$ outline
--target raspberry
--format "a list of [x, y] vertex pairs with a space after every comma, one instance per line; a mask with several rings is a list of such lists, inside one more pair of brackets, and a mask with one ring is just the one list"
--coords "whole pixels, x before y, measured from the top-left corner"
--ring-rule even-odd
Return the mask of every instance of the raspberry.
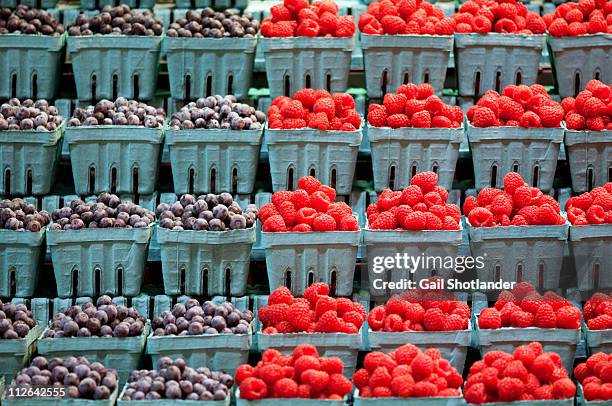
[[394, 128], [398, 128], [409, 127], [410, 125], [410, 119], [404, 114], [392, 114], [394, 115], [390, 115], [387, 119], [387, 123], [389, 127]]
[[273, 215], [268, 218], [264, 223], [262, 228], [263, 232], [286, 232], [287, 228], [283, 218], [281, 215]]
[[487, 308], [482, 310], [478, 318], [479, 328], [484, 329], [494, 329], [501, 328], [502, 324], [501, 323], [501, 317], [497, 309], [493, 308]]
[[382, 366], [376, 368], [370, 376], [369, 381], [369, 386], [373, 388], [382, 387], [389, 387], [392, 381], [392, 377], [389, 372], [387, 368]]
[[407, 214], [403, 222], [403, 225], [406, 230], [422, 230], [426, 228], [427, 224], [427, 217], [424, 212], [418, 211], [414, 211], [411, 213]]
[[294, 36], [295, 27], [293, 21], [279, 21], [272, 24], [271, 35], [273, 37], [290, 37]]
[[555, 364], [548, 355], [543, 354], [536, 357], [532, 365], [531, 371], [536, 375], [541, 382], [548, 382], [553, 373], [555, 368]]
[[336, 231], [337, 227], [337, 224], [333, 217], [327, 214], [318, 214], [315, 218], [312, 224], [313, 230], [319, 232]]
[[311, 207], [319, 212], [324, 213], [328, 208], [330, 203], [330, 199], [324, 192], [319, 190], [313, 193], [310, 197], [310, 201]]
[[511, 402], [519, 399], [524, 392], [524, 384], [522, 380], [515, 378], [510, 377], [499, 380], [498, 385], [498, 396], [500, 401], [507, 402]]
[[317, 113], [321, 112], [326, 114], [329, 120], [332, 120], [335, 116], [336, 113], [335, 108], [335, 104], [333, 98], [329, 97], [324, 97], [326, 98], [321, 98], [317, 100], [313, 106], [313, 112]]
[[303, 355], [297, 358], [294, 356], [294, 360], [295, 360], [293, 364], [295, 376], [301, 377], [303, 372], [307, 370], [319, 370], [321, 367], [321, 363], [317, 357], [313, 355]]
[[295, 224], [296, 216], [296, 211], [291, 201], [283, 201], [277, 208], [284, 221], [286, 226], [290, 227]]
[[492, 225], [493, 221], [493, 215], [490, 210], [482, 207], [476, 207], [470, 211], [468, 216], [468, 220], [471, 225], [475, 227], [479, 227], [483, 226], [487, 227]]
[[521, 311], [517, 311], [511, 315], [511, 323], [512, 327], [523, 328], [529, 327], [533, 326], [534, 320], [534, 316], [532, 313]]
[[528, 371], [521, 361], [516, 360], [508, 363], [502, 372], [501, 375], [502, 378], [515, 378], [519, 379], [524, 382], [527, 382], [529, 373]]
[[553, 383], [553, 395], [555, 399], [563, 399], [574, 398], [576, 391], [576, 387], [574, 383], [568, 378], [564, 378], [558, 380]]
[[[407, 101], [407, 97], [403, 94], [399, 93], [386, 93], [383, 99], [383, 104], [386, 110], [389, 115], [398, 114], [404, 113], [404, 108]], [[391, 17], [390, 15], [386, 17]]]
[[335, 311], [327, 311], [321, 315], [316, 323], [315, 329], [317, 332], [328, 333], [334, 333], [342, 331], [342, 327]]
[[352, 37], [355, 32], [355, 23], [352, 16], [338, 16], [337, 21], [335, 35], [337, 37]]
[[433, 172], [422, 172], [414, 175], [411, 180], [411, 185], [415, 185], [419, 187], [423, 192], [423, 193], [427, 193], [433, 191], [438, 182], [438, 175]]
[[262, 399], [266, 397], [268, 391], [266, 383], [262, 380], [254, 377], [249, 377], [244, 380], [240, 385], [240, 395], [241, 399], [252, 400]]
[[248, 378], [253, 377], [255, 373], [255, 368], [250, 365], [246, 364], [244, 364], [239, 366], [236, 370], [235, 377], [236, 384], [240, 385], [242, 382]]
[[494, 112], [490, 108], [486, 107], [478, 107], [474, 112], [472, 123], [475, 127], [488, 127], [495, 126], [497, 122], [497, 118]]
[[401, 17], [392, 15], [384, 15], [380, 21], [382, 26], [385, 33], [389, 35], [394, 35], [402, 33], [405, 29], [406, 23]]
[[322, 11], [322, 13], [320, 9], [319, 21], [320, 27], [320, 32], [322, 36], [329, 35], [333, 35], [337, 28], [338, 21], [338, 17], [335, 13], [328, 11]]
[[264, 222], [270, 217], [275, 215], [279, 215], [279, 213], [274, 205], [275, 204], [270, 203], [263, 206], [259, 209], [258, 216], [261, 221]]
[[392, 212], [384, 212], [379, 215], [376, 219], [370, 226], [371, 229], [387, 230], [391, 230], [397, 228], [397, 222], [395, 216]]
[[330, 380], [330, 376], [326, 372], [310, 369], [303, 372], [300, 376], [302, 382], [310, 386], [312, 392], [317, 393], [323, 393], [328, 386]]
[[564, 113], [563, 109], [560, 105], [555, 103], [554, 105], [541, 106], [538, 110], [538, 114], [540, 118], [542, 126], [550, 128], [560, 127], [560, 124], [564, 117]]
[[268, 298], [268, 305], [281, 304], [291, 304], [293, 297], [289, 289], [283, 286], [276, 289], [272, 292]]
[[513, 195], [517, 188], [524, 186], [527, 186], [519, 173], [515, 172], [509, 172], [504, 178], [504, 190]]
[[431, 122], [431, 115], [428, 111], [424, 110], [423, 111], [419, 111], [413, 114], [411, 118], [411, 122], [413, 127], [416, 128], [431, 128], [432, 120]]
[[387, 115], [386, 108], [377, 104], [378, 108], [370, 108], [367, 115], [367, 120], [369, 124], [375, 127], [383, 127], [387, 126]]
[[491, 32], [492, 28], [492, 21], [488, 18], [483, 15], [476, 15], [472, 20], [471, 25], [474, 32], [482, 34], [486, 33]]
[[557, 327], [565, 329], [578, 329], [580, 326], [580, 311], [576, 307], [569, 305], [571, 306], [565, 306], [561, 308], [557, 311]]
[[276, 4], [270, 8], [270, 12], [272, 17], [272, 21], [276, 23], [276, 22], [283, 21], [287, 21], [291, 20], [292, 17], [291, 12], [284, 4]]

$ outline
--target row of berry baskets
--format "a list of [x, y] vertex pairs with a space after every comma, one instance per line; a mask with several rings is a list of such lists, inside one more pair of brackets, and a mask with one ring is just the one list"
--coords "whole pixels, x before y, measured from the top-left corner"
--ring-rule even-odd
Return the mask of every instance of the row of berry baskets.
[[[155, 35], [67, 35], [4, 34], [0, 52], [9, 72], [0, 84], [0, 97], [32, 97], [53, 98], [58, 87], [65, 44], [72, 64], [78, 99], [82, 101], [98, 100], [119, 95], [147, 100], [154, 98], [160, 55], [165, 54], [168, 65], [171, 96], [183, 100], [217, 93], [224, 94], [233, 93], [240, 99], [246, 98], [250, 86], [256, 47], [261, 46], [264, 55], [270, 92], [273, 97], [290, 94], [303, 87], [325, 88], [333, 92], [346, 91], [348, 84], [351, 54], [356, 42], [352, 35], [322, 37], [292, 36], [287, 37], [250, 35], [242, 37], [198, 38]], [[456, 33], [452, 35], [383, 35], [362, 33], [360, 45], [363, 49], [367, 92], [370, 97], [379, 97], [409, 80], [416, 83], [430, 82], [438, 95], [442, 91], [450, 53], [455, 50], [459, 94], [463, 96], [481, 96], [486, 90], [516, 83], [536, 84], [541, 53], [546, 44], [546, 34], [484, 33]], [[606, 63], [612, 41], [609, 32], [570, 37], [549, 37], [559, 94], [563, 97], [573, 96], [583, 83], [593, 78], [609, 81], [609, 70]], [[115, 64], [118, 57], [122, 57], [123, 63]]]
[[[231, 96], [201, 99], [176, 112], [166, 124], [163, 111], [147, 106], [146, 116], [136, 111], [144, 106], [120, 97], [114, 102], [103, 101], [87, 108], [77, 108], [69, 121], [63, 120], [55, 108], [37, 100], [36, 106], [45, 105], [29, 118], [20, 116], [34, 107], [34, 102], [14, 100], [2, 106], [4, 131], [0, 130], [0, 150], [3, 156], [3, 175], [0, 179], [0, 193], [5, 196], [46, 195], [51, 192], [63, 142], [68, 144], [76, 193], [82, 196], [107, 191], [150, 195], [156, 189], [161, 156], [165, 145], [169, 151], [174, 190], [176, 194], [224, 191], [241, 194], [253, 194], [261, 147], [265, 143], [269, 158], [273, 191], [294, 189], [299, 177], [313, 174], [322, 181], [335, 187], [340, 195], [351, 194], [359, 147], [366, 136], [371, 148], [374, 187], [378, 193], [389, 187], [399, 191], [407, 186], [414, 173], [432, 170], [438, 173], [441, 186], [451, 189], [461, 143], [467, 138], [471, 150], [477, 189], [501, 185], [504, 174], [510, 171], [519, 172], [528, 183], [547, 192], [551, 190], [562, 144], [565, 141], [574, 192], [584, 192], [609, 181], [609, 154], [612, 135], [609, 125], [598, 130], [589, 130], [584, 124], [585, 118], [577, 112], [572, 98], [566, 115], [555, 101], [554, 124], [539, 122], [550, 118], [550, 114], [526, 102], [525, 109], [505, 96], [482, 101], [468, 111], [466, 124], [460, 108], [446, 105], [434, 95], [409, 101], [404, 94], [408, 88], [404, 85], [397, 93], [387, 94], [382, 105], [371, 105], [366, 126], [353, 107], [326, 114], [318, 110], [320, 106], [304, 108], [309, 89], [297, 92], [294, 99], [278, 98], [269, 110], [270, 117], [244, 104], [237, 104]], [[315, 117], [309, 121], [291, 118], [287, 105], [299, 104], [299, 115]], [[587, 125], [608, 118], [604, 105], [603, 110], [589, 110], [598, 117], [588, 119]], [[420, 104], [419, 112], [406, 115], [410, 105]], [[323, 101], [332, 100], [330, 93], [324, 92], [318, 96]], [[508, 111], [511, 107], [503, 99], [518, 107], [521, 112]], [[516, 117], [501, 124], [496, 114], [503, 118]], [[421, 86], [418, 91], [432, 91], [431, 87]], [[536, 91], [522, 85], [530, 96]], [[578, 131], [575, 116], [582, 120]], [[604, 103], [586, 91], [595, 102]], [[323, 114], [323, 121], [317, 121], [317, 114]], [[126, 122], [127, 115], [136, 122]]]
[[[261, 223], [260, 244], [265, 250], [269, 287], [289, 286], [296, 296], [315, 280], [334, 284], [336, 295], [352, 296], [358, 246], [363, 241], [368, 261], [368, 284], [371, 294], [384, 296], [405, 288], [408, 280], [420, 281], [435, 274], [450, 279], [456, 278], [458, 268], [474, 270], [478, 276], [476, 286], [455, 283], [455, 287], [476, 291], [494, 289], [496, 281], [527, 280], [544, 289], [559, 289], [565, 243], [569, 241], [577, 271], [580, 289], [594, 289], [612, 286], [606, 269], [612, 259], [608, 246], [612, 238], [612, 183], [569, 199], [562, 211], [555, 199], [535, 187], [528, 186], [518, 173], [510, 172], [504, 179], [504, 189], [485, 188], [477, 195], [466, 198], [463, 210], [447, 201], [449, 192], [439, 184], [435, 172], [423, 172], [415, 175], [403, 192], [386, 190], [367, 209], [367, 223], [363, 229], [350, 206], [342, 202], [335, 202], [336, 190], [311, 177], [300, 178], [297, 191], [275, 191], [271, 202], [259, 208], [252, 204], [242, 208], [229, 193], [195, 196], [186, 194], [173, 204], [161, 203], [155, 213], [105, 192], [93, 199], [66, 201], [65, 206], [47, 213], [20, 199], [2, 200], [1, 207], [0, 251], [5, 264], [0, 274], [0, 296], [31, 297], [35, 289], [45, 243], [49, 247], [59, 297], [88, 296], [101, 293], [135, 296], [140, 293], [149, 246], [154, 230], [160, 250], [165, 294], [220, 295], [242, 296], [246, 292], [252, 249], [257, 237], [257, 226]], [[435, 260], [406, 266], [393, 262], [396, 254], [416, 258], [424, 256]], [[472, 257], [467, 257], [458, 251], [466, 229]]]
[[[484, 363], [488, 366], [504, 352], [514, 354], [507, 361], [527, 359], [525, 367], [540, 363], [539, 353], [554, 354], [554, 366], [548, 361], [541, 366], [549, 370], [545, 375], [571, 376], [572, 369], [580, 383], [588, 372], [579, 367], [574, 370], [574, 358], [577, 346], [583, 336], [592, 357], [601, 358], [600, 353], [609, 353], [611, 346], [609, 308], [609, 295], [596, 294], [585, 304], [583, 312], [569, 301], [551, 292], [540, 294], [530, 284], [522, 283], [502, 293], [490, 308], [485, 300], [481, 311], [458, 300], [451, 292], [433, 289], [422, 289], [406, 292], [367, 312], [363, 305], [350, 299], [329, 297], [329, 286], [317, 282], [305, 290], [303, 298], [294, 298], [286, 288], [279, 288], [262, 301], [256, 314], [223, 301], [201, 303], [189, 298], [149, 320], [133, 308], [114, 304], [109, 296], [102, 296], [93, 303], [90, 299], [57, 312], [44, 330], [25, 304], [0, 303], [6, 318], [2, 324], [4, 345], [0, 348], [0, 377], [21, 384], [36, 384], [36, 376], [44, 366], [20, 371], [35, 353], [48, 358], [71, 358], [77, 353], [91, 362], [99, 362], [114, 370], [120, 385], [132, 379], [131, 372], [141, 367], [144, 352], [156, 365], [166, 358], [181, 359], [191, 368], [203, 367], [232, 374], [239, 383], [253, 367], [246, 367], [250, 351], [262, 351], [264, 365], [273, 353], [291, 355], [296, 347], [315, 346], [322, 357], [334, 357], [334, 372], [354, 379], [358, 389], [369, 384], [356, 381], [359, 374], [374, 374], [368, 358], [383, 357], [382, 353], [395, 353], [397, 364], [403, 363], [397, 348], [409, 345], [415, 356], [422, 351], [436, 359], [443, 359], [459, 378], [466, 367], [472, 375]], [[484, 359], [472, 365], [465, 365], [469, 346], [477, 347]], [[364, 368], [357, 371], [359, 350], [373, 351], [363, 362]], [[412, 374], [416, 378], [423, 374], [414, 363]], [[538, 348], [538, 354], [530, 357], [516, 355], [528, 353]], [[319, 368], [304, 361], [302, 370]], [[255, 375], [267, 381], [265, 373]]]

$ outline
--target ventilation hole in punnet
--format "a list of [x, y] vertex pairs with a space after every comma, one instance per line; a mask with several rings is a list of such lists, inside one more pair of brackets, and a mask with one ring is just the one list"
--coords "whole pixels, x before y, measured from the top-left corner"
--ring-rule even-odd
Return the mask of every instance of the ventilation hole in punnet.
[[230, 74], [228, 77], [227, 82], [227, 94], [233, 94], [233, 75]]
[[332, 270], [331, 274], [330, 275], [330, 295], [332, 296], [336, 296], [337, 284], [337, 274], [336, 270]]
[[190, 100], [191, 94], [191, 77], [189, 74], [185, 76], [185, 100]]
[[16, 295], [16, 284], [17, 286], [16, 278], [16, 274], [15, 269], [11, 269], [9, 272], [9, 297], [15, 297]]
[[32, 77], [32, 97], [35, 101], [38, 98], [37, 95], [38, 90], [37, 85], [38, 87], [37, 78], [37, 74], [33, 74]]
[[313, 284], [315, 279], [314, 272], [315, 271], [310, 270], [309, 272], [308, 270], [307, 282], [307, 286], [309, 286]]
[[294, 188], [294, 169], [291, 167], [288, 168], [287, 179], [287, 186], [288, 190], [293, 190]]
[[195, 185], [195, 170], [192, 168], [189, 169], [188, 178], [188, 185], [189, 183], [188, 190], [191, 195], [192, 194], [194, 193]]
[[72, 274], [72, 275], [71, 296], [75, 296], [78, 290], [79, 279], [78, 270], [79, 269], [73, 269]]
[[477, 96], [480, 94], [481, 78], [481, 74], [478, 70], [475, 74], [474, 87], [474, 95]]
[[533, 179], [533, 184], [532, 182], [533, 187], [538, 187], [539, 183], [539, 167], [537, 164], [533, 169], [533, 176], [532, 181]]
[[517, 162], [516, 161], [513, 165], [512, 171], [515, 172], [519, 172], [519, 163]]
[[17, 77], [16, 73], [13, 73], [12, 72], [10, 81], [11, 85], [11, 97], [13, 98], [17, 97]]
[[212, 95], [212, 77], [209, 73], [206, 78], [206, 96], [208, 97]]
[[138, 167], [134, 167], [132, 170], [132, 188], [133, 194], [137, 195], [139, 192], [139, 171]]
[[97, 99], [96, 95], [97, 85], [97, 78], [95, 74], [91, 76], [91, 94], [92, 100], [96, 100]]
[[120, 267], [117, 270], [117, 277], [116, 292], [115, 292], [117, 296], [122, 296], [123, 294], [124, 274], [123, 269], [124, 268]]
[[291, 92], [290, 79], [289, 75], [285, 75], [284, 80], [284, 94], [285, 96], [289, 97], [291, 96]]
[[211, 193], [215, 193], [216, 189], [216, 169], [214, 168], [213, 167], [210, 171], [210, 191]]
[[543, 262], [541, 262], [539, 263], [538, 272], [538, 286], [540, 290], [544, 289], [544, 278], [545, 266]]
[[391, 165], [389, 171], [389, 179], [388, 184], [390, 189], [393, 190], [395, 189], [396, 173], [396, 169], [395, 165]]
[[522, 83], [522, 74], [519, 70], [516, 74], [515, 80], [515, 84], [517, 85], [521, 85]]
[[409, 72], [405, 72], [403, 76], [403, 84], [407, 84], [410, 83], [409, 80]]
[[116, 193], [117, 187], [117, 171], [116, 167], [112, 167], [111, 170], [111, 185], [110, 190], [111, 188], [111, 193]]
[[311, 88], [311, 78], [310, 74], [306, 74], [305, 77], [305, 88]]
[[4, 192], [6, 195], [10, 195], [11, 193], [11, 173], [10, 169], [6, 169], [4, 175]]
[[96, 175], [96, 170], [94, 166], [89, 167], [89, 185], [88, 183], [89, 188], [89, 192], [90, 194], [94, 194], [95, 193], [96, 179], [95, 181]]
[[599, 289], [600, 279], [600, 264], [598, 263], [594, 263], [593, 266], [593, 274], [592, 276], [594, 289], [597, 290]]
[[501, 81], [502, 73], [499, 71], [496, 72], [495, 86], [495, 90], [499, 93], [501, 92]]
[[581, 79], [580, 72], [576, 72], [575, 74], [574, 81], [574, 97], [575, 97], [580, 93], [581, 87]]
[[133, 78], [133, 91], [134, 99], [138, 100], [139, 96], [139, 75], [137, 74], [135, 74]]
[[94, 271], [94, 295], [96, 296], [100, 295], [102, 289], [101, 282], [101, 271], [99, 268], [95, 268]]
[[239, 192], [237, 191], [238, 185], [238, 170], [237, 168], [233, 168], [232, 173], [232, 182], [231, 191], [233, 194], [237, 194]]
[[497, 185], [497, 175], [498, 169], [496, 164], [493, 164], [491, 168], [490, 185], [491, 188], [495, 188]]
[[587, 189], [588, 191], [592, 190], [592, 189], [594, 185], [594, 171], [592, 167], [589, 167], [587, 170]]
[[429, 83], [430, 81], [430, 76], [428, 72], [427, 71], [424, 75], [424, 83]]
[[231, 269], [226, 267], [225, 272], [225, 295], [228, 300], [231, 296]]
[[183, 266], [179, 270], [179, 293], [181, 294], [185, 294], [186, 290], [186, 270]]
[[337, 173], [336, 175], [336, 170], [334, 167], [331, 171], [330, 176], [331, 181], [330, 182], [330, 186], [335, 189], [336, 189], [336, 179]]
[[388, 71], [386, 70], [384, 70], [382, 74], [381, 81], [381, 91], [383, 96], [387, 93], [388, 79]]
[[518, 283], [522, 282], [523, 274], [523, 268], [522, 264], [518, 264], [517, 269], [516, 275], [516, 279], [517, 283]]
[[32, 195], [33, 182], [32, 169], [28, 169], [26, 173], [26, 194], [28, 195]]
[[206, 268], [204, 268], [202, 274], [202, 293], [205, 297], [206, 296], [208, 295], [209, 287], [209, 270]]
[[114, 101], [118, 96], [118, 78], [117, 74], [113, 74], [112, 79], [112, 97]]
[[329, 92], [331, 92], [331, 74], [328, 73], [326, 76], [326, 90]]
[[316, 176], [316, 172], [314, 167], [312, 167], [311, 169], [310, 167], [309, 174], [310, 176], [314, 177]]
[[290, 270], [287, 270], [285, 274], [285, 285], [290, 291], [292, 288], [292, 274]]
[[496, 264], [495, 267], [495, 281], [499, 281], [501, 278], [501, 266], [498, 264]]
[[416, 163], [413, 163], [411, 170], [411, 180], [417, 173], [418, 168]]

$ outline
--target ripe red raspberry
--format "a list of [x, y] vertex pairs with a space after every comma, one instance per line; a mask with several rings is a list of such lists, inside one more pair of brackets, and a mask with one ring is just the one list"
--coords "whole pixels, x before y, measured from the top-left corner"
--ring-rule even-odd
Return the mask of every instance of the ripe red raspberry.
[[343, 331], [340, 322], [341, 321], [338, 317], [336, 311], [327, 311], [320, 316], [316, 323], [315, 331], [325, 333], [334, 333]]
[[482, 310], [478, 318], [479, 328], [484, 329], [497, 329], [502, 327], [501, 322], [501, 317], [497, 309], [493, 308], [487, 308]]
[[354, 34], [356, 29], [355, 27], [355, 23], [352, 16], [338, 16], [337, 21], [335, 35], [337, 37], [350, 37]]
[[532, 365], [531, 372], [535, 374], [541, 382], [548, 382], [553, 373], [555, 368], [556, 368], [555, 364], [552, 360], [548, 355], [543, 354], [536, 357]]
[[377, 108], [370, 108], [367, 116], [367, 120], [369, 124], [375, 127], [383, 127], [387, 126], [387, 112], [385, 106], [380, 106]]
[[331, 120], [335, 117], [336, 113], [335, 108], [335, 104], [333, 98], [329, 97], [324, 97], [326, 98], [321, 98], [317, 100], [313, 106], [313, 112], [317, 113], [322, 112], [326, 114], [329, 120]]
[[513, 195], [517, 188], [528, 185], [524, 181], [519, 173], [515, 172], [510, 172], [504, 176], [504, 190], [509, 194]]
[[322, 36], [329, 35], [333, 35], [337, 28], [338, 16], [332, 12], [326, 11], [321, 12], [320, 10], [319, 18], [320, 32]]
[[330, 203], [330, 199], [327, 194], [322, 191], [315, 191], [310, 197], [310, 201], [311, 207], [321, 213], [324, 213], [327, 209]]
[[548, 28], [549, 33], [553, 36], [558, 37], [566, 36], [568, 33], [568, 24], [565, 20], [561, 18], [554, 19]]
[[265, 232], [286, 232], [287, 228], [283, 218], [280, 214], [271, 216], [264, 222], [262, 230]]
[[303, 372], [300, 377], [302, 382], [310, 386], [312, 392], [317, 393], [321, 393], [325, 391], [328, 386], [330, 378], [327, 372], [310, 369]]
[[369, 382], [369, 372], [365, 368], [361, 368], [354, 373], [352, 378], [353, 382], [357, 388], [361, 390], [363, 387], [368, 386]]
[[546, 304], [542, 304], [537, 310], [535, 314], [534, 321], [534, 326], [541, 328], [556, 328], [556, 316], [554, 311], [550, 305]]
[[272, 292], [268, 298], [268, 305], [279, 304], [289, 304], [293, 301], [293, 297], [290, 290], [283, 286], [276, 289]]
[[389, 127], [394, 128], [398, 128], [409, 127], [410, 125], [410, 119], [404, 114], [392, 114], [394, 115], [390, 115], [387, 119], [387, 123]]
[[370, 226], [370, 228], [376, 230], [376, 229], [383, 230], [391, 230], [397, 228], [397, 221], [394, 214], [391, 212], [384, 212], [379, 214], [374, 222]]
[[283, 201], [277, 208], [284, 221], [286, 226], [291, 227], [296, 223], [296, 210], [291, 201]]
[[383, 28], [386, 34], [390, 35], [394, 35], [402, 33], [406, 27], [406, 23], [401, 17], [392, 15], [384, 15], [380, 21]]
[[419, 111], [413, 114], [411, 118], [412, 127], [417, 128], [431, 128], [431, 115], [428, 111], [424, 110], [423, 111]]
[[236, 384], [240, 385], [242, 382], [248, 378], [253, 377], [255, 373], [255, 368], [250, 365], [246, 364], [244, 364], [239, 366], [236, 370], [235, 377]]
[[301, 189], [306, 190], [307, 193], [311, 194], [317, 191], [321, 185], [320, 181], [315, 178], [315, 177], [310, 176], [306, 176], [301, 178], [298, 180], [298, 188]]
[[576, 391], [576, 387], [574, 383], [570, 379], [566, 377], [558, 380], [553, 383], [553, 395], [555, 399], [563, 399], [574, 398]]
[[565, 120], [567, 128], [573, 130], [584, 130], [586, 127], [586, 118], [581, 115], [577, 113], [570, 113], [566, 115]]
[[286, 201], [291, 201], [292, 196], [293, 192], [289, 191], [278, 191], [273, 194], [271, 199], [273, 204], [278, 209], [283, 202]]
[[319, 214], [314, 220], [312, 224], [313, 230], [319, 232], [336, 231], [337, 226], [336, 222], [333, 217], [327, 214]]
[[400, 93], [386, 93], [383, 99], [383, 104], [386, 110], [389, 115], [405, 113], [404, 112], [405, 105], [407, 101], [407, 97]]
[[288, 21], [292, 19], [291, 11], [283, 4], [281, 3], [282, 4], [277, 4], [273, 6], [270, 8], [270, 12], [272, 17], [272, 21], [276, 23], [276, 22], [283, 21]]
[[434, 128], [451, 128], [454, 126], [452, 121], [448, 118], [443, 116], [434, 116], [432, 119], [431, 123], [431, 127]]
[[496, 126], [497, 122], [497, 118], [494, 112], [490, 108], [486, 107], [479, 107], [474, 110], [474, 114], [473, 118], [472, 123], [475, 127], [487, 127]]
[[359, 225], [357, 219], [351, 215], [350, 216], [346, 216], [340, 221], [339, 226], [339, 231], [358, 231], [359, 229]]
[[512, 327], [523, 328], [529, 327], [533, 326], [534, 320], [534, 314], [520, 310], [515, 312], [511, 316], [511, 323]]
[[318, 129], [324, 131], [330, 130], [331, 128], [330, 120], [326, 114], [322, 112], [318, 112], [320, 113], [315, 113], [309, 114], [308, 127]]
[[261, 221], [264, 222], [270, 217], [279, 214], [274, 204], [270, 203], [263, 206], [259, 209], [258, 216]]
[[427, 217], [424, 212], [418, 211], [414, 211], [408, 214], [407, 214], [403, 222], [403, 225], [406, 230], [422, 230], [426, 229], [427, 225]]
[[564, 113], [563, 109], [560, 105], [556, 103], [553, 105], [542, 106], [538, 108], [538, 113], [543, 127], [553, 128], [560, 127], [560, 124], [564, 117]]
[[262, 399], [267, 396], [268, 390], [266, 383], [262, 380], [254, 377], [249, 377], [244, 380], [240, 385], [240, 395], [241, 399], [252, 400]]
[[565, 329], [576, 329], [580, 327], [580, 311], [576, 307], [569, 305], [571, 306], [565, 306], [561, 308], [557, 311], [557, 327]]
[[468, 220], [471, 225], [475, 227], [488, 227], [493, 225], [493, 215], [490, 210], [483, 207], [476, 207], [470, 211], [468, 216]]
[[500, 401], [506, 402], [510, 402], [518, 400], [524, 392], [524, 384], [522, 380], [515, 378], [504, 378], [498, 381], [498, 396]]

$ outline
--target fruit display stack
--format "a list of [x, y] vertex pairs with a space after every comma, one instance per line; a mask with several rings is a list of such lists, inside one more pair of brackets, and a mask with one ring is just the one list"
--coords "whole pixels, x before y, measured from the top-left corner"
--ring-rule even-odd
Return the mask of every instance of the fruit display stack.
[[[608, 373], [612, 346], [612, 187], [612, 8], [610, 0], [464, 0], [457, 2], [422, 0], [163, 0], [74, 0], [2, 0], [0, 6], [0, 404], [113, 406], [207, 403], [211, 406], [301, 406], [500, 405], [584, 406], [612, 401], [612, 373]], [[41, 399], [46, 390], [67, 392], [64, 398]], [[17, 387], [32, 399], [14, 400]]]

